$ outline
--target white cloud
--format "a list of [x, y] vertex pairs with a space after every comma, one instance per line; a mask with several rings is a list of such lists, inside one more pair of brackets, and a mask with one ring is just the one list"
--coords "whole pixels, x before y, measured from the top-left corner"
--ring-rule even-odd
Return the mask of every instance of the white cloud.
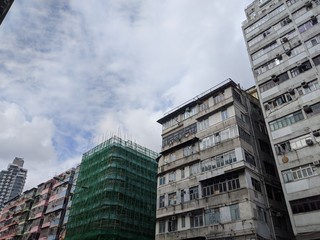
[[0, 36], [0, 88], [2, 109], [6, 109], [7, 115], [1, 114], [0, 137], [0, 168], [4, 168], [17, 155], [24, 157], [29, 171], [28, 186], [63, 171], [80, 162], [81, 154], [88, 148], [91, 137], [118, 133], [159, 152], [161, 144], [161, 127], [156, 121], [168, 110], [174, 107], [230, 77], [246, 87], [253, 85], [253, 80], [241, 30], [241, 23], [244, 18], [244, 9], [251, 1], [239, 1], [225, 2], [206, 0], [200, 2], [195, 0], [157, 1], [153, 0], [147, 1], [126, 0], [112, 1], [68, 1], [58, 0], [53, 2], [32, 0], [28, 1], [15, 1], [1, 27]]

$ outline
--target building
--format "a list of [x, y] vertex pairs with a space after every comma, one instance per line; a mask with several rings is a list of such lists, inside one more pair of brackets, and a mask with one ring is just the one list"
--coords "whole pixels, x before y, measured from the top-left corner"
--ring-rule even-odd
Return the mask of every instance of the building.
[[8, 166], [7, 170], [4, 170], [0, 172], [0, 209], [6, 201], [8, 201], [13, 198], [21, 194], [22, 190], [23, 190], [27, 174], [27, 170], [23, 168], [24, 162], [25, 161], [21, 158], [17, 158], [17, 156], [13, 161], [13, 163], [8, 165]]
[[243, 31], [260, 101], [262, 106], [271, 143], [282, 185], [286, 202], [294, 232], [297, 239], [320, 239], [320, 146], [320, 117], [319, 113], [320, 99], [319, 71], [320, 57], [320, 16], [320, 1], [290, 0], [285, 1], [271, 0], [255, 0], [245, 10], [247, 18], [243, 24]]
[[8, 12], [11, 6], [14, 1], [15, 0], [0, 0], [0, 26], [1, 24]]
[[282, 193], [261, 111], [258, 100], [238, 87], [230, 78], [229, 79], [188, 101], [167, 113], [158, 122], [163, 126], [162, 137], [162, 155], [159, 159], [158, 170], [156, 240], [185, 239], [195, 240], [208, 239], [226, 239], [230, 240], [247, 239], [292, 239], [292, 232]]
[[75, 173], [75, 169], [71, 169], [54, 178], [38, 185], [37, 187], [27, 191], [6, 203], [4, 208], [0, 213], [0, 240], [11, 239], [15, 239], [28, 240], [32, 239], [47, 240], [56, 240], [63, 233], [67, 219], [68, 206], [70, 206], [70, 201], [72, 196], [73, 178]]
[[118, 240], [131, 239], [148, 240], [154, 239], [156, 190], [156, 175], [157, 167], [156, 158], [158, 154], [133, 142], [116, 137], [113, 137], [108, 140], [100, 144], [84, 154], [81, 162], [77, 184], [72, 204], [66, 231], [66, 239], [74, 239], [78, 240], [87, 239], [109, 239]]
[[33, 198], [37, 188], [33, 188], [24, 192], [22, 195], [17, 196], [13, 199], [7, 203], [0, 213], [0, 240], [13, 239], [21, 239], [25, 231], [25, 227], [29, 217], [29, 213], [33, 202]]

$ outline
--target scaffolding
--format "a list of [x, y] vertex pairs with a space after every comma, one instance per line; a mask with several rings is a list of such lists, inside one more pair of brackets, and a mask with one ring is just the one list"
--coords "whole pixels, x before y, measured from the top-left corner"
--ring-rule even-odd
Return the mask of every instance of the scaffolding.
[[115, 136], [100, 144], [84, 154], [80, 168], [79, 175], [71, 208], [69, 220], [67, 224], [66, 239], [71, 240], [78, 240], [85, 239], [100, 240], [104, 239], [113, 240], [131, 239], [148, 240], [154, 239], [155, 230], [156, 198], [156, 183], [157, 165], [156, 160], [158, 154], [131, 141], [125, 140]]

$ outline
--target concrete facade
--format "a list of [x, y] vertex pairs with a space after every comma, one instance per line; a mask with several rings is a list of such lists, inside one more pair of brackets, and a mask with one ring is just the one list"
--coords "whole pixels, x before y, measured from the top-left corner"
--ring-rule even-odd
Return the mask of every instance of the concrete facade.
[[232, 80], [228, 79], [217, 86], [199, 95], [171, 111], [158, 121], [163, 126], [162, 137], [162, 155], [159, 159], [158, 166], [156, 240], [172, 239], [292, 239], [292, 232], [272, 154], [267, 134], [258, 100], [238, 87]]
[[262, 105], [267, 127], [281, 182], [294, 233], [297, 239], [320, 239], [320, 234], [320, 157], [320, 120], [319, 116], [320, 98], [319, 72], [320, 56], [320, 0], [311, 1], [293, 0], [282, 1], [274, 0], [255, 0], [245, 10], [247, 18], [243, 25], [243, 31], [260, 101]]
[[3, 205], [6, 202], [21, 194], [22, 190], [23, 190], [27, 174], [27, 170], [23, 168], [24, 162], [25, 161], [21, 158], [17, 158], [17, 157], [13, 160], [12, 164], [9, 164], [7, 170], [4, 170], [0, 172], [0, 210]]

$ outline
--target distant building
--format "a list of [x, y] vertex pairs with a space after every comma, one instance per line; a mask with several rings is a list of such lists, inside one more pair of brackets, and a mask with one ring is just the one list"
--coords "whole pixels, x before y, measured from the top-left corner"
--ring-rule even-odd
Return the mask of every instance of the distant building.
[[320, 113], [320, 83], [319, 79], [320, 67], [320, 0], [288, 0], [284, 1], [272, 0], [254, 0], [245, 10], [247, 18], [244, 22], [242, 27], [253, 72], [271, 143], [281, 181], [284, 194], [293, 229], [297, 239], [320, 239]]
[[66, 231], [66, 239], [70, 240], [93, 239], [113, 239], [150, 240], [154, 240], [156, 189], [156, 175], [157, 167], [156, 158], [158, 154], [133, 142], [124, 140], [117, 137], [113, 137], [108, 140], [95, 147], [83, 155], [76, 187]]
[[8, 12], [10, 8], [14, 1], [15, 0], [0, 0], [0, 26], [1, 24]]
[[8, 169], [0, 172], [0, 210], [6, 201], [7, 201], [21, 194], [22, 190], [23, 190], [27, 174], [27, 170], [23, 168], [24, 162], [25, 161], [21, 158], [17, 158], [17, 156], [13, 161], [13, 163], [8, 165]]
[[168, 240], [187, 239], [194, 240], [217, 239], [239, 240], [250, 239], [266, 240], [273, 239], [285, 239], [292, 240], [292, 232], [287, 211], [284, 200], [261, 109], [258, 100], [254, 96], [254, 88], [247, 92], [240, 89], [238, 85], [229, 79], [190, 100], [167, 113], [158, 121], [162, 126], [162, 155], [158, 167], [156, 240]]
[[56, 240], [62, 235], [65, 229], [65, 225], [67, 220], [68, 208], [70, 205], [73, 189], [73, 178], [75, 173], [75, 169], [70, 169], [54, 178], [38, 185], [38, 187], [24, 192], [24, 193], [7, 202], [0, 214], [0, 240], [5, 239], [15, 239], [28, 240], [32, 239], [47, 240]]

